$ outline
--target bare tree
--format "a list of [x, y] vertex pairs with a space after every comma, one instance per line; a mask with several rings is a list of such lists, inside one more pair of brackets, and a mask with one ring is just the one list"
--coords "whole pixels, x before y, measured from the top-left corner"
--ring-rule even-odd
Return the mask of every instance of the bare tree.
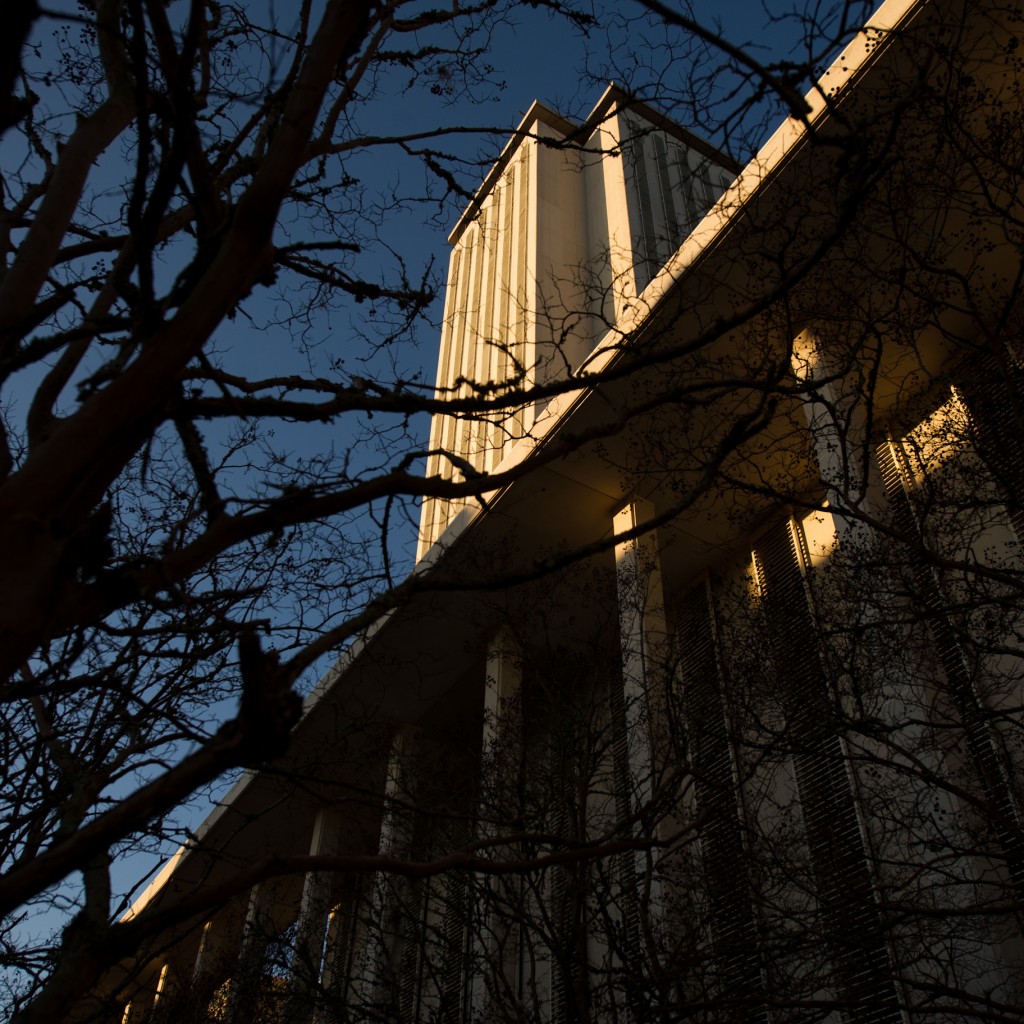
[[[5, 683], [3, 877], [6, 964], [22, 973], [8, 999], [19, 1020], [58, 1019], [80, 993], [149, 942], [166, 951], [216, 905], [243, 920], [248, 889], [324, 871], [357, 912], [339, 916], [331, 955], [348, 961], [325, 975], [322, 949], [285, 913], [248, 928], [244, 971], [233, 959], [177, 995], [201, 1018], [288, 1014], [306, 994], [352, 1019], [466, 1014], [474, 996], [513, 1019], [535, 1019], [553, 1005], [571, 1019], [615, 1019], [626, 1004], [642, 1019], [822, 1018], [838, 1009], [860, 1020], [892, 1020], [900, 1010], [1009, 1019], [1015, 998], [1000, 972], [1014, 960], [1024, 859], [1018, 811], [1021, 459], [1015, 445], [1019, 319], [1020, 93], [1009, 8], [980, 4], [936, 37], [910, 26], [856, 43], [901, 56], [849, 99], [802, 87], [855, 25], [849, 4], [831, 21], [803, 11], [804, 52], [774, 65], [682, 10], [651, 1], [605, 17], [611, 32], [657, 33], [687, 76], [635, 64], [635, 92], [735, 138], [754, 129], [765, 96], [806, 136], [800, 165], [814, 189], [732, 198], [730, 279], [701, 263], [684, 302], [666, 301], [645, 320], [614, 317], [604, 365], [577, 367], [565, 325], [604, 316], [605, 298], [549, 315], [556, 370], [534, 375], [507, 345], [511, 371], [434, 391], [405, 354], [433, 299], [434, 279], [394, 256], [380, 273], [379, 222], [413, 202], [466, 202], [476, 168], [445, 151], [466, 125], [376, 133], [369, 99], [410, 77], [440, 98], [487, 89], [477, 70], [491, 31], [516, 5], [303, 4], [286, 25], [243, 5], [100, 2], [64, 19], [21, 5], [26, 24], [58, 26], [58, 46], [3, 62], [12, 97], [0, 115], [15, 157], [4, 171], [0, 341], [6, 402], [0, 488], [6, 585], [0, 603], [0, 655]], [[111, 862], [168, 836], [164, 816], [231, 768], [271, 765], [296, 790], [321, 786], [324, 766], [287, 748], [302, 711], [296, 680], [376, 620], [427, 591], [490, 593], [478, 622], [544, 638], [519, 644], [520, 693], [506, 694], [490, 734], [475, 690], [456, 722], [439, 716], [415, 756], [447, 785], [383, 789], [388, 730], [369, 720], [346, 757], [368, 767], [360, 805], [367, 849], [387, 833], [395, 847], [328, 857], [259, 860], [198, 896], [181, 891], [127, 922], [112, 914]], [[569, 536], [525, 559], [486, 552], [398, 582], [390, 531], [424, 497], [455, 501], [490, 494], [570, 452], [601, 465], [623, 495], [655, 494], [651, 514], [619, 536]], [[631, 669], [601, 609], [620, 608], [631, 584], [607, 564], [616, 546], [712, 517], [701, 565], [669, 555], [657, 702], [629, 691]], [[570, 428], [527, 461], [482, 477], [422, 443], [412, 418], [437, 412], [471, 425], [587, 387], [612, 411]], [[383, 207], [357, 180], [360, 155], [384, 148], [427, 169], [427, 195], [394, 194]], [[26, 941], [33, 908], [60, 905], [71, 917], [57, 946]], [[345, 439], [310, 455], [295, 430], [322, 423]], [[590, 632], [552, 628], [552, 607], [586, 607]], [[774, 515], [748, 566], [736, 552]], [[282, 956], [292, 977], [308, 958], [307, 988], [280, 982]], [[325, 350], [320, 331], [347, 322], [345, 342]], [[590, 28], [594, 13], [552, 4], [569, 21]], [[632, 746], [646, 729], [652, 754], [643, 762]], [[457, 468], [421, 475], [428, 455]], [[605, 284], [579, 267], [582, 292]], [[641, 254], [655, 279], [657, 243]]]
[[[420, 128], [395, 137], [360, 125], [367, 99], [414, 81], [448, 99], [486, 86], [474, 67], [489, 34], [511, 8], [487, 3], [445, 13], [374, 4], [301, 5], [281, 20], [247, 5], [101, 3], [64, 16], [21, 4], [4, 63], [6, 147], [0, 300], [4, 355], [3, 497], [8, 585], [4, 601], [5, 759], [4, 906], [11, 963], [40, 979], [52, 970], [51, 950], [24, 943], [27, 908], [65, 903], [75, 921], [64, 934], [62, 959], [72, 988], [108, 932], [111, 910], [109, 870], [134, 835], [162, 836], [166, 812], [232, 767], [261, 763], [283, 749], [301, 708], [295, 680], [385, 610], [395, 544], [389, 531], [413, 516], [424, 444], [410, 418], [438, 407], [414, 348], [416, 330], [435, 294], [431, 267], [411, 271], [377, 239], [379, 220], [411, 202], [442, 210], [449, 194], [462, 197], [458, 162], [434, 142], [467, 126]], [[360, 155], [386, 149], [428, 173], [406, 192], [370, 191], [354, 177]], [[325, 348], [328, 334], [358, 312], [344, 340]], [[329, 425], [317, 444], [301, 435], [302, 424]], [[84, 889], [54, 890], [84, 867]], [[38, 38], [20, 52], [33, 20]]]

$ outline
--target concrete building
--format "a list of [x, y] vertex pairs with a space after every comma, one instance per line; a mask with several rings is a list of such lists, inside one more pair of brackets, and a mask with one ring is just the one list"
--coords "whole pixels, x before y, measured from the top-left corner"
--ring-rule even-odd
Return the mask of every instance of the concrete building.
[[[728, 187], [739, 168], [707, 144], [641, 103], [628, 103], [625, 93], [611, 85], [582, 125], [574, 125], [536, 101], [449, 237], [452, 248], [437, 378], [438, 395], [464, 401], [522, 391], [532, 400], [487, 414], [435, 416], [431, 431], [427, 475], [463, 481], [467, 474], [492, 472], [518, 441], [528, 437], [549, 403], [536, 389], [583, 370], [596, 345], [638, 299], [655, 274]], [[422, 557], [466, 502], [424, 500], [418, 558]]]
[[[428, 476], [460, 485], [425, 501], [411, 597], [371, 627], [313, 693], [288, 756], [246, 776], [132, 910], [136, 916], [206, 893], [211, 901], [112, 981], [130, 1023], [166, 1014], [222, 1021], [780, 1021], [922, 1022], [1014, 1019], [1023, 998], [1024, 833], [1021, 827], [1024, 480], [1019, 355], [1024, 258], [1020, 15], [1009, 3], [889, 0], [744, 169], [612, 86], [581, 126], [535, 103], [455, 229], [437, 384], [450, 409], [433, 420]], [[268, 872], [266, 856], [302, 859]]]

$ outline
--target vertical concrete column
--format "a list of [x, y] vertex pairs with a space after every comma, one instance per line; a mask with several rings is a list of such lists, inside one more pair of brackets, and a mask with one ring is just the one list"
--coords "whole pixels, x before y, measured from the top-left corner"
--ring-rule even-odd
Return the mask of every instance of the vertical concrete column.
[[314, 1018], [316, 1024], [333, 1024], [342, 1013], [342, 1007], [349, 1006], [352, 986], [358, 982], [353, 970], [355, 955], [365, 940], [365, 922], [359, 913], [358, 885], [360, 879], [349, 877], [341, 898], [328, 913], [323, 964], [320, 982], [321, 988], [326, 995], [326, 1001]]
[[[189, 1021], [202, 1019], [206, 1008], [216, 989], [223, 981], [233, 962], [237, 963], [244, 917], [248, 904], [244, 908], [234, 904], [219, 910], [215, 916], [206, 922], [199, 935], [190, 978], [187, 982], [191, 992]], [[188, 977], [187, 964], [182, 965], [182, 975]]]
[[225, 1019], [226, 1024], [247, 1024], [253, 1015], [261, 981], [263, 955], [268, 938], [267, 932], [268, 912], [273, 899], [272, 886], [266, 883], [260, 883], [253, 887], [250, 893], [234, 975], [231, 980]]
[[[523, 743], [521, 693], [522, 675], [521, 650], [510, 630], [503, 628], [492, 640], [487, 650], [481, 764], [481, 801], [478, 837], [485, 840], [496, 835], [502, 823], [518, 814], [518, 787]], [[485, 904], [474, 917], [478, 924], [473, 940], [473, 975], [471, 987], [473, 1007], [481, 1012], [488, 999], [488, 971], [494, 975], [490, 980], [513, 992], [518, 988], [518, 942], [512, 942], [509, 928], [492, 919], [485, 894]], [[515, 878], [482, 879], [478, 880], [477, 890], [488, 894], [497, 887], [517, 886]]]
[[151, 1019], [155, 1021], [163, 1018], [165, 1007], [163, 998], [169, 994], [169, 982], [171, 975], [171, 968], [169, 962], [163, 962], [157, 976], [152, 1004]]
[[[858, 380], [842, 375], [829, 358], [818, 336], [806, 329], [793, 342], [792, 367], [796, 377], [805, 387], [804, 410], [828, 505], [836, 511], [830, 515], [834, 539], [844, 542], [870, 540], [870, 532], [866, 526], [843, 511], [869, 513], [868, 481], [872, 448], [868, 441], [868, 423]], [[812, 523], [805, 525], [812, 559], [830, 552], [813, 550], [815, 533], [821, 533], [819, 544], [826, 546], [830, 543], [828, 529], [823, 530]]]
[[167, 1020], [168, 1003], [166, 998], [172, 994], [172, 987], [180, 981], [180, 976], [176, 970], [172, 968], [169, 962], [161, 959], [149, 963], [141, 975], [143, 982], [134, 992], [131, 999], [124, 1005], [120, 1016], [121, 1024], [153, 1024]]
[[[669, 643], [665, 613], [660, 555], [654, 531], [634, 537], [629, 534], [654, 518], [654, 504], [638, 499], [621, 510], [614, 518], [615, 537], [622, 538], [615, 547], [622, 670], [622, 690], [612, 692], [612, 728], [626, 788], [617, 808], [620, 818], [641, 814], [656, 796], [660, 760], [658, 739], [665, 721], [666, 673]], [[648, 854], [639, 849], [632, 858], [624, 856], [621, 869], [622, 901], [628, 948], [640, 941], [644, 908], [649, 920], [659, 912], [663, 901], [659, 875], [648, 870]], [[640, 838], [657, 838], [657, 834], [643, 837], [635, 824], [634, 833]]]
[[192, 971], [193, 984], [202, 978], [210, 969], [211, 965], [210, 961], [212, 956], [211, 947], [211, 934], [213, 927], [212, 919], [205, 923], [201, 932]]
[[613, 117], [608, 118], [595, 134], [594, 145], [601, 154], [598, 165], [602, 179], [604, 204], [604, 227], [607, 233], [607, 255], [610, 268], [612, 308], [607, 312], [615, 314], [612, 322], [618, 322], [629, 316], [631, 309], [637, 303], [637, 292], [634, 268], [634, 258], [624, 158], [621, 154], [623, 145], [627, 143], [623, 129], [624, 116], [621, 110]]
[[[290, 992], [285, 1019], [291, 1024], [307, 1024], [312, 1020], [317, 988], [320, 979], [323, 950], [334, 873], [328, 871], [312, 871], [305, 874], [291, 964]], [[309, 852], [312, 856], [336, 854], [341, 830], [341, 814], [331, 806], [316, 811]]]
[[[659, 552], [654, 531], [637, 537], [627, 537], [615, 544], [622, 669], [623, 697], [622, 713], [625, 721], [627, 769], [631, 812], [635, 813], [653, 798], [657, 766], [654, 754], [655, 727], [664, 703], [668, 640]], [[655, 507], [648, 501], [638, 500], [629, 504], [614, 517], [614, 531], [617, 538], [626, 535], [654, 517]]]
[[487, 653], [485, 691], [485, 715], [482, 746], [484, 759], [499, 757], [504, 764], [514, 764], [518, 767], [522, 738], [521, 693], [522, 673], [520, 648], [511, 631], [504, 627], [489, 645]]
[[[863, 715], [865, 694], [886, 694], [886, 701], [877, 703], [875, 713], [893, 714], [893, 724], [917, 717], [917, 712], [904, 704], [914, 687], [912, 678], [899, 676], [888, 663], [888, 649], [902, 647], [906, 636], [896, 624], [905, 617], [897, 607], [902, 586], [873, 554], [879, 543], [873, 527], [856, 516], [877, 514], [887, 502], [872, 443], [859, 373], [845, 373], [843, 351], [830, 351], [830, 344], [809, 329], [794, 338], [791, 357], [794, 375], [802, 386], [804, 410], [824, 492], [825, 509], [804, 515], [791, 531], [801, 571], [807, 579], [812, 608], [823, 640], [817, 644], [830, 684], [851, 719]], [[849, 600], [865, 628], [852, 635], [843, 605]], [[877, 769], [864, 778], [879, 778]]]
[[[358, 991], [362, 1002], [377, 1005], [387, 1000], [389, 986], [397, 981], [399, 973], [402, 904], [409, 887], [405, 880], [379, 871], [374, 877], [363, 956], [363, 967]], [[403, 725], [397, 729], [392, 742], [387, 769], [378, 851], [381, 856], [404, 856], [408, 854], [412, 839], [413, 815], [409, 805], [413, 797], [415, 778], [415, 762], [419, 749], [419, 729], [410, 725]]]

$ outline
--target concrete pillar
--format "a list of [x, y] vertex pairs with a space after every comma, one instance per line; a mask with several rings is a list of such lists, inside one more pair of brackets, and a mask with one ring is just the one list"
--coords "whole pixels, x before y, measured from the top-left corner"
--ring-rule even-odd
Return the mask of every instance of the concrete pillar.
[[211, 949], [211, 933], [214, 921], [210, 920], [205, 923], [200, 936], [192, 972], [193, 984], [202, 978], [210, 969]]
[[842, 512], [870, 513], [869, 478], [873, 447], [868, 442], [868, 423], [859, 380], [844, 377], [830, 364], [819, 338], [811, 330], [804, 330], [793, 342], [792, 366], [794, 374], [805, 388], [804, 410], [828, 506], [835, 511], [829, 516], [819, 515], [805, 525], [812, 561], [828, 556], [838, 540], [843, 543], [871, 541], [871, 532], [867, 526]]
[[168, 983], [170, 972], [170, 965], [165, 961], [161, 966], [157, 979], [153, 1000], [153, 1008], [157, 1008], [168, 989]]
[[266, 883], [260, 883], [253, 887], [249, 896], [235, 971], [231, 980], [225, 1016], [225, 1024], [248, 1024], [254, 1013], [258, 996], [262, 973], [264, 951], [269, 937], [267, 933], [270, 906], [272, 902], [272, 887]]
[[242, 937], [244, 917], [248, 909], [248, 899], [242, 907], [236, 903], [220, 909], [214, 917], [206, 922], [199, 935], [194, 958], [190, 969], [187, 961], [182, 963], [181, 969], [189, 994], [186, 1008], [182, 1012], [189, 1023], [206, 1020], [208, 1006], [218, 988], [237, 971], [240, 944]]
[[328, 912], [323, 965], [320, 983], [328, 1004], [320, 1010], [314, 1018], [317, 1024], [332, 1024], [341, 1014], [340, 1007], [349, 1005], [353, 988], [358, 982], [353, 967], [365, 941], [366, 930], [365, 921], [359, 913], [360, 901], [358, 896], [360, 879], [354, 875], [346, 879], [341, 899]]
[[[481, 786], [482, 798], [478, 835], [482, 840], [496, 836], [501, 822], [518, 814], [518, 790], [523, 738], [521, 694], [522, 672], [520, 648], [510, 631], [503, 628], [490, 643], [487, 651], [481, 765]], [[514, 941], [509, 926], [493, 920], [486, 903], [474, 917], [479, 922], [473, 938], [472, 962], [474, 971], [471, 986], [472, 1001], [475, 1011], [482, 1012], [488, 1000], [488, 982], [497, 983], [507, 991], [518, 992], [518, 941]], [[511, 878], [478, 878], [477, 891], [497, 891], [496, 887], [517, 886], [517, 879]], [[510, 851], [485, 851], [485, 855]]]
[[[362, 1004], [379, 1005], [387, 1000], [390, 988], [396, 984], [400, 971], [401, 916], [409, 887], [405, 879], [379, 871], [374, 877], [368, 917], [368, 925], [362, 959], [363, 963], [358, 991]], [[412, 840], [413, 814], [410, 804], [414, 793], [415, 763], [419, 748], [419, 730], [410, 724], [398, 727], [393, 739], [388, 763], [378, 849], [380, 856], [407, 856]]]
[[[631, 813], [635, 813], [647, 805], [654, 795], [657, 767], [654, 753], [656, 732], [651, 730], [658, 724], [665, 697], [668, 639], [657, 537], [651, 532], [617, 542], [615, 547], [622, 667], [623, 699], [627, 753], [626, 757]], [[655, 507], [648, 501], [633, 501], [614, 517], [614, 531], [618, 538], [655, 517]]]
[[628, 196], [624, 160], [621, 154], [623, 143], [623, 118], [620, 111], [616, 116], [607, 119], [595, 133], [592, 145], [603, 154], [594, 164], [602, 180], [604, 204], [602, 228], [606, 233], [611, 282], [611, 308], [604, 311], [610, 322], [616, 323], [628, 318], [632, 307], [636, 305], [637, 293], [634, 266], [633, 242], [630, 226]]
[[508, 629], [503, 628], [489, 645], [487, 653], [485, 691], [485, 713], [482, 748], [485, 767], [490, 761], [494, 770], [510, 769], [514, 766], [517, 772], [521, 753], [522, 737], [521, 688], [522, 678], [521, 655], [518, 643]]
[[[286, 1019], [291, 1024], [308, 1024], [312, 1019], [321, 973], [325, 935], [330, 905], [333, 873], [329, 871], [314, 871], [306, 874], [303, 885], [294, 949], [292, 953], [290, 988]], [[317, 810], [314, 822], [309, 855], [330, 855], [337, 852], [341, 828], [341, 815], [337, 809], [329, 807]]]
[[[655, 517], [653, 503], [636, 499], [614, 516], [614, 535], [622, 538], [615, 547], [622, 669], [621, 703], [618, 692], [612, 692], [612, 726], [626, 790], [619, 798], [618, 814], [621, 819], [643, 815], [657, 794], [661, 744], [659, 741], [666, 718], [665, 710], [669, 641], [665, 613], [660, 557], [655, 532], [629, 537], [630, 533]], [[640, 940], [645, 909], [647, 920], [659, 912], [662, 902], [660, 877], [649, 870], [650, 853], [640, 850], [621, 859], [622, 910], [625, 915], [629, 945]], [[659, 838], [660, 824], [651, 836], [642, 835], [638, 819], [632, 827], [637, 838]]]

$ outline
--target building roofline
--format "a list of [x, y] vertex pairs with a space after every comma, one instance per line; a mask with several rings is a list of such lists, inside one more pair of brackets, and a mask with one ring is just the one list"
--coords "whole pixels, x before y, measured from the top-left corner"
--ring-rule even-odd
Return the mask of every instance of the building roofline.
[[559, 132], [570, 145], [585, 146], [596, 130], [620, 109], [628, 109], [638, 114], [655, 127], [666, 132], [735, 173], [739, 173], [741, 165], [706, 141], [645, 102], [635, 97], [615, 82], [610, 82], [585, 119], [579, 123], [573, 122], [539, 100], [534, 101], [502, 150], [448, 236], [448, 242], [454, 246], [473, 219], [524, 140], [536, 136], [534, 125], [541, 123]]
[[460, 216], [448, 237], [448, 242], [452, 245], [456, 244], [462, 233], [475, 217], [485, 199], [491, 191], [524, 139], [532, 137], [534, 125], [538, 122], [545, 124], [567, 137], [580, 127], [538, 100], [534, 100], [475, 193], [469, 204]]
[[674, 137], [735, 173], [742, 171], [742, 165], [718, 149], [714, 145], [648, 103], [632, 94], [615, 82], [610, 83], [582, 124], [581, 129], [585, 136], [582, 141], [586, 141], [600, 125], [619, 109], [627, 109], [639, 114], [654, 127]]

